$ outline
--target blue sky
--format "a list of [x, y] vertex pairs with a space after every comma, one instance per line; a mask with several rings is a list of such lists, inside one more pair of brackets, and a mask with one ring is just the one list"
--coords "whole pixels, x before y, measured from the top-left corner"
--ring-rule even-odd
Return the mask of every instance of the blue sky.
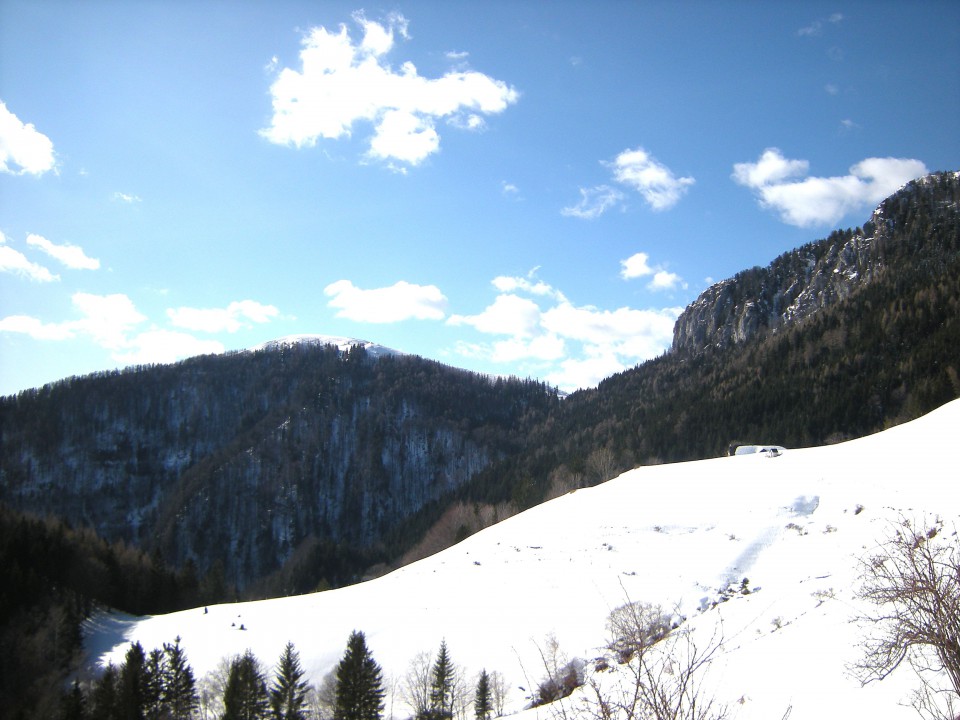
[[334, 2], [65, 2], [0, 0], [0, 393], [7, 394], [72, 375], [254, 346], [274, 338], [307, 332], [357, 337], [478, 371], [540, 378], [567, 390], [585, 387], [666, 350], [677, 313], [710, 284], [839, 228], [861, 225], [878, 201], [916, 175], [960, 167], [960, 2], [402, 2], [387, 6]]

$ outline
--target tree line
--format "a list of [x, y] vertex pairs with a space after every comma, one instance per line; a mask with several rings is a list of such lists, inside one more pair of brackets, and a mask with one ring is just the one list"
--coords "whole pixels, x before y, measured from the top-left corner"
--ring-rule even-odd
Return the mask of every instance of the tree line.
[[[178, 638], [147, 654], [138, 642], [131, 643], [120, 666], [109, 664], [95, 681], [84, 686], [77, 680], [61, 699], [58, 720], [383, 720], [386, 691], [382, 669], [374, 658], [362, 631], [352, 631], [341, 659], [317, 688], [306, 681], [298, 650], [291, 641], [286, 644], [271, 674], [251, 650], [224, 660], [207, 677], [197, 680]], [[462, 671], [453, 661], [444, 640], [435, 659], [425, 668], [422, 654], [412, 664], [400, 690], [413, 712], [411, 720], [450, 720], [469, 717], [468, 705], [472, 706], [474, 720], [488, 720], [503, 713], [504, 688], [501, 675], [482, 670], [472, 693], [466, 690]]]

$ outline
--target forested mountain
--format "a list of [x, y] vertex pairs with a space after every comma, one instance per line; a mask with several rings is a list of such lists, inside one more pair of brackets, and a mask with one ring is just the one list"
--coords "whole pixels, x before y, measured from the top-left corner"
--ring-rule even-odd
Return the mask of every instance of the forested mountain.
[[406, 517], [452, 493], [490, 463], [520, 450], [520, 441], [558, 401], [557, 394], [538, 382], [487, 378], [412, 356], [369, 354], [360, 344], [343, 351], [333, 345], [275, 344], [256, 352], [200, 357], [177, 364], [72, 379], [0, 401], [2, 483], [0, 499], [14, 509], [54, 515], [91, 528], [110, 541], [120, 540], [156, 553], [180, 568], [191, 562], [201, 575], [213, 573], [241, 590], [291, 561], [309, 570], [310, 586], [267, 589], [271, 592], [298, 591], [353, 581], [365, 566], [384, 558], [382, 542]]
[[765, 268], [752, 268], [707, 290], [678, 320], [673, 351], [562, 400], [542, 383], [492, 379], [417, 358], [303, 343], [276, 343], [259, 350], [73, 379], [0, 400], [0, 499], [13, 509], [57, 516], [152, 553], [182, 570], [189, 564], [200, 577], [213, 573], [214, 585], [275, 595], [353, 581], [370, 564], [393, 561], [453, 503], [473, 508], [473, 520], [456, 524], [457, 537], [491, 521], [482, 511], [497, 502], [524, 509], [553, 492], [602, 481], [631, 466], [722, 455], [734, 441], [806, 446], [857, 436], [909, 419], [960, 395], [960, 181], [957, 173], [939, 173], [911, 183], [883, 202], [861, 228], [843, 230], [781, 256]]

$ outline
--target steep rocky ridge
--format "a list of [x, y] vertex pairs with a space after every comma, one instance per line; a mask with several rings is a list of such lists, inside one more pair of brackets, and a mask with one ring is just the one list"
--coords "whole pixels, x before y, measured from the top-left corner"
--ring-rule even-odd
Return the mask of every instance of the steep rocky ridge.
[[943, 197], [941, 211], [957, 213], [957, 173], [942, 173], [914, 181], [880, 204], [861, 229], [832, 232], [828, 237], [783, 254], [765, 268], [756, 267], [742, 272], [707, 289], [682, 313], [675, 324], [672, 351], [682, 353], [698, 353], [708, 346], [720, 348], [746, 343], [766, 333], [774, 333], [783, 328], [800, 322], [817, 312], [846, 299], [855, 291], [872, 282], [890, 266], [890, 256], [902, 257], [913, 249], [892, 247], [898, 233], [912, 218], [905, 208], [925, 195]]

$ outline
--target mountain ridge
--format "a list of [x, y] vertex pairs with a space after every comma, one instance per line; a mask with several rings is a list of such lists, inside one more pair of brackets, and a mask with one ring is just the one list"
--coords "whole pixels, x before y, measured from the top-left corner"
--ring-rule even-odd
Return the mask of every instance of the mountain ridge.
[[776, 332], [780, 329], [801, 322], [806, 318], [849, 297], [853, 292], [872, 282], [890, 266], [885, 253], [903, 219], [898, 211], [901, 199], [929, 191], [948, 194], [943, 211], [956, 215], [960, 210], [957, 183], [960, 172], [932, 174], [908, 183], [879, 204], [867, 221], [855, 230], [835, 231], [826, 238], [782, 254], [767, 266], [741, 271], [733, 277], [716, 283], [706, 290], [681, 313], [675, 325], [672, 352], [695, 353], [710, 345], [720, 348], [747, 342], [764, 333]]

